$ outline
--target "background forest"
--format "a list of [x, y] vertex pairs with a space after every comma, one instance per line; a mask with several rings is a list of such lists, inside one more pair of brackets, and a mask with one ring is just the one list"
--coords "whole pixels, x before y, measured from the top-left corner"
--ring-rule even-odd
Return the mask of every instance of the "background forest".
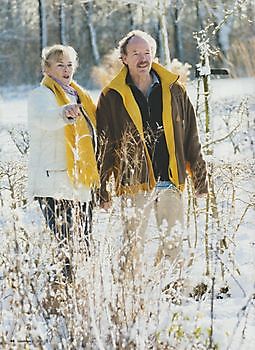
[[[80, 68], [77, 75], [77, 80], [86, 87], [93, 87], [95, 82], [91, 75], [92, 67], [100, 65], [105, 55], [116, 46], [123, 35], [133, 29], [141, 29], [149, 32], [157, 40], [158, 46], [157, 56], [162, 64], [166, 65], [175, 57], [181, 62], [187, 62], [194, 68], [199, 61], [199, 53], [194, 33], [200, 31], [210, 24], [210, 36], [211, 44], [217, 51], [214, 56], [214, 66], [229, 67], [232, 77], [254, 75], [255, 71], [253, 58], [255, 54], [255, 29], [252, 20], [255, 14], [254, 0], [215, 0], [211, 1], [203, 0], [142, 0], [138, 1], [124, 0], [1, 0], [0, 13], [0, 86], [13, 85], [36, 84], [41, 77], [40, 68], [40, 56], [41, 48], [56, 43], [62, 43], [71, 45], [78, 51], [80, 59]], [[195, 75], [192, 71], [191, 78]]]

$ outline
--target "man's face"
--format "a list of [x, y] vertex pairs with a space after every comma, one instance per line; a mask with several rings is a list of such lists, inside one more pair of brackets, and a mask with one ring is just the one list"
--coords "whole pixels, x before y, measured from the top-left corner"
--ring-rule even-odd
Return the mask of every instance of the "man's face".
[[151, 48], [148, 42], [142, 38], [135, 36], [130, 39], [127, 45], [126, 50], [126, 55], [124, 55], [122, 59], [124, 63], [128, 66], [131, 76], [135, 76], [140, 77], [149, 73], [151, 69], [153, 59], [152, 55]]

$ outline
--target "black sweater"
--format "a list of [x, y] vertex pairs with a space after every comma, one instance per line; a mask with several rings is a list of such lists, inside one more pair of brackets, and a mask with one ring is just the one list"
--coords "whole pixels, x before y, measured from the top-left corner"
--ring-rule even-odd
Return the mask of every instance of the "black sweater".
[[146, 98], [142, 92], [135, 86], [129, 74], [126, 81], [130, 87], [141, 112], [142, 119], [144, 132], [146, 143], [152, 162], [154, 173], [155, 179], [163, 181], [169, 181], [168, 168], [169, 170], [169, 154], [167, 148], [166, 140], [163, 127], [162, 118], [162, 91], [161, 84], [157, 81], [152, 87], [148, 97]]

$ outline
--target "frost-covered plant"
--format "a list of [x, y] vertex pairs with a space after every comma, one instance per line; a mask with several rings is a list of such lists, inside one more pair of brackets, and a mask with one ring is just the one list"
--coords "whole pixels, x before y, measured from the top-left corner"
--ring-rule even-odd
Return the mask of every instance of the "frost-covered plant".
[[23, 160], [12, 160], [0, 162], [0, 190], [2, 205], [4, 201], [10, 204], [10, 207], [15, 208], [18, 206], [22, 206], [26, 204], [27, 200], [26, 193], [26, 180], [27, 176], [26, 171], [26, 167]]
[[18, 150], [22, 155], [26, 155], [28, 151], [29, 147], [29, 135], [27, 129], [24, 125], [20, 124], [21, 125], [17, 125], [8, 129], [8, 133], [10, 134], [11, 138]]
[[236, 39], [229, 49], [227, 55], [228, 62], [231, 70], [232, 77], [255, 76], [255, 67], [254, 63], [253, 58], [255, 54], [255, 40], [254, 36], [250, 37], [245, 40], [238, 38]]
[[[150, 221], [139, 270], [135, 272], [131, 269], [128, 275], [123, 267], [123, 257], [129, 257], [131, 267], [135, 265], [129, 238], [124, 239], [119, 200], [114, 197], [112, 209], [107, 213], [95, 208], [89, 257], [78, 226], [66, 249], [73, 268], [73, 282], [65, 281], [62, 272], [63, 266], [60, 246], [44, 223], [39, 207], [34, 203], [24, 206], [23, 201], [26, 176], [20, 176], [27, 170], [18, 168], [19, 162], [1, 162], [1, 188], [2, 202], [0, 208], [0, 344], [2, 349], [110, 349], [218, 349], [233, 349], [233, 344], [247, 346], [246, 337], [253, 326], [254, 290], [250, 281], [253, 269], [252, 258], [253, 244], [241, 244], [253, 223], [254, 207], [254, 167], [252, 139], [253, 116], [249, 100], [226, 100], [213, 104], [214, 117], [211, 144], [214, 148], [213, 156], [207, 156], [208, 161], [213, 163], [212, 171], [213, 197], [208, 228], [208, 261], [210, 274], [206, 277], [205, 232], [205, 221], [206, 205], [203, 199], [195, 199], [191, 183], [185, 195], [191, 204], [187, 209], [187, 216], [183, 246], [184, 264], [181, 277], [187, 282], [184, 292], [179, 278], [169, 260], [164, 256], [158, 264], [154, 264], [159, 241], [159, 235], [153, 215]], [[239, 298], [232, 320], [228, 315], [228, 304], [235, 304], [235, 295]], [[245, 266], [240, 266], [240, 253], [245, 254]], [[15, 191], [6, 188], [9, 176]], [[229, 159], [222, 156], [225, 147], [229, 148]], [[135, 146], [131, 138], [131, 148]], [[229, 320], [234, 325], [229, 327]], [[241, 245], [244, 252], [239, 251]], [[239, 145], [240, 151], [234, 145]]]
[[[44, 222], [39, 210], [35, 205], [22, 211], [18, 208], [7, 212], [2, 206], [0, 214], [7, 219], [1, 230], [1, 279], [0, 283], [1, 303], [1, 344], [7, 348], [12, 344], [14, 348], [28, 344], [31, 349], [43, 348], [82, 349], [86, 348], [99, 349], [140, 349], [145, 348], [166, 349], [209, 349], [209, 343], [212, 349], [217, 349], [219, 329], [215, 331], [217, 337], [211, 339], [210, 308], [209, 308], [212, 289], [210, 278], [202, 278], [203, 274], [197, 274], [197, 264], [201, 264], [200, 249], [203, 242], [203, 225], [198, 225], [197, 249], [191, 249], [194, 253], [194, 262], [189, 266], [185, 266], [183, 273], [190, 281], [190, 297], [182, 295], [182, 288], [175, 285], [176, 277], [170, 262], [164, 258], [156, 267], [153, 262], [157, 248], [157, 231], [154, 220], [150, 221], [149, 230], [150, 234], [146, 237], [141, 269], [135, 274], [130, 274], [128, 278], [122, 268], [120, 258], [123, 252], [123, 235], [119, 201], [115, 201], [111, 211], [104, 213], [99, 210], [94, 211], [93, 235], [89, 257], [79, 235], [75, 235], [70, 242], [71, 260], [74, 271], [73, 283], [65, 282], [61, 277], [62, 265], [57, 242], [48, 229], [44, 228]], [[239, 280], [234, 252], [236, 238], [233, 229], [237, 232], [246, 219], [246, 215], [241, 219], [236, 206], [241, 204], [240, 187], [251, 175], [252, 167], [247, 164], [245, 168], [232, 165], [231, 169], [223, 164], [215, 168], [215, 190], [217, 197], [217, 206], [222, 228], [214, 239], [216, 244], [224, 234], [229, 248], [224, 250], [213, 242], [211, 254], [218, 258], [211, 260], [216, 273], [214, 300], [227, 297], [220, 289], [224, 284]], [[203, 221], [204, 210], [200, 206], [198, 220]], [[192, 224], [186, 233], [192, 243]], [[221, 262], [224, 268], [224, 282], [220, 273]], [[188, 244], [184, 244], [186, 255], [189, 250]], [[202, 291], [202, 281], [207, 288]]]

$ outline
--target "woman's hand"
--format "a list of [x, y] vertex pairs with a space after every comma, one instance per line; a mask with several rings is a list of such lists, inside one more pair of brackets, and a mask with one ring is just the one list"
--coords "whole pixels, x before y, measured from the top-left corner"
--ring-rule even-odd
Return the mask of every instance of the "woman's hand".
[[63, 110], [63, 115], [65, 119], [67, 119], [68, 122], [72, 124], [74, 123], [77, 117], [81, 116], [80, 107], [82, 106], [79, 104], [69, 104], [65, 106]]

